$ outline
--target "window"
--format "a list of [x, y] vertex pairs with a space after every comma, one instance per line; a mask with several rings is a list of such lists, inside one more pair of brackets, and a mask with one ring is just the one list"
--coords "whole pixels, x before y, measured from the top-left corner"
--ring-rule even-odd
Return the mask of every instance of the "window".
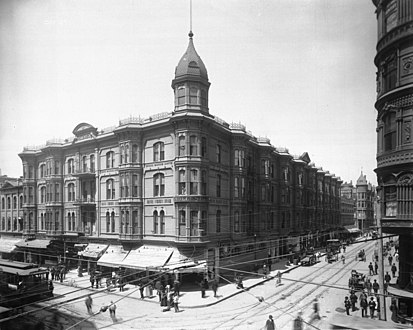
[[216, 215], [216, 232], [219, 233], [221, 232], [221, 210], [217, 210]]
[[153, 233], [158, 233], [159, 220], [158, 217], [158, 212], [155, 210], [153, 213]]
[[124, 173], [120, 175], [120, 197], [123, 198], [129, 197], [129, 175]]
[[234, 180], [234, 198], [239, 198], [239, 177], [235, 177]]
[[206, 236], [207, 232], [207, 213], [206, 211], [202, 211], [201, 213], [201, 217], [200, 221], [199, 226], [200, 235], [202, 236]]
[[82, 167], [83, 173], [86, 173], [88, 171], [87, 162], [87, 156], [83, 156], [82, 159]]
[[158, 142], [153, 145], [153, 161], [163, 161], [164, 159], [164, 143], [162, 142]]
[[198, 171], [193, 169], [193, 170], [190, 171], [190, 194], [193, 195], [197, 195], [198, 193]]
[[207, 139], [204, 137], [202, 137], [201, 140], [201, 155], [202, 157], [206, 157], [207, 155]]
[[124, 148], [124, 162], [126, 165], [129, 161], [129, 144], [126, 144]]
[[110, 151], [106, 153], [106, 167], [107, 169], [115, 167], [114, 166], [114, 152], [112, 151]]
[[179, 137], [179, 151], [178, 155], [181, 156], [185, 156], [185, 146], [186, 140], [185, 142], [185, 137], [186, 136], [182, 135], [180, 136]]
[[114, 180], [112, 179], [110, 179], [106, 181], [106, 199], [115, 199], [115, 193]]
[[179, 86], [177, 90], [177, 103], [178, 105], [182, 105], [185, 104], [185, 86]]
[[197, 136], [193, 135], [191, 135], [190, 138], [190, 155], [195, 156], [199, 155], [198, 154], [198, 140]]
[[207, 106], [207, 94], [206, 90], [201, 90], [201, 105], [203, 106]]
[[39, 177], [41, 178], [45, 177], [45, 164], [41, 164], [39, 170]]
[[132, 147], [132, 161], [133, 163], [137, 163], [138, 161], [138, 146], [137, 144], [133, 144]]
[[221, 175], [218, 174], [217, 176], [216, 187], [216, 193], [217, 197], [221, 197]]
[[190, 93], [189, 97], [190, 101], [189, 103], [194, 105], [198, 104], [198, 89], [193, 87], [191, 87], [189, 91]]
[[179, 181], [178, 194], [181, 195], [185, 195], [186, 193], [186, 179], [185, 170], [180, 170], [179, 173]]
[[55, 161], [54, 174], [57, 175], [60, 173], [60, 161]]
[[202, 171], [201, 174], [201, 195], [206, 195], [207, 193], [207, 180], [206, 171]]
[[116, 224], [115, 221], [115, 213], [113, 210], [111, 213], [111, 232], [114, 233], [115, 231]]
[[165, 189], [164, 178], [164, 174], [159, 173], [155, 175], [154, 176], [154, 196], [164, 196]]
[[199, 234], [198, 228], [199, 224], [199, 216], [198, 214], [199, 212], [195, 210], [192, 210], [190, 213], [190, 226], [191, 236], [198, 236]]
[[90, 155], [90, 170], [91, 172], [95, 172], [95, 157], [92, 153], [92, 155]]
[[11, 197], [7, 197], [7, 209], [9, 209], [10, 211], [11, 207]]
[[384, 149], [385, 151], [389, 151], [395, 149], [396, 145], [396, 121], [395, 114], [396, 113], [392, 112], [385, 117], [384, 122]]
[[68, 159], [68, 174], [73, 174], [75, 171], [74, 159]]
[[216, 161], [217, 163], [221, 163], [221, 145], [217, 144], [216, 147]]
[[186, 214], [185, 210], [180, 210], [179, 213], [179, 235], [184, 236], [186, 236]]
[[138, 197], [138, 175], [134, 174], [132, 176], [132, 197]]
[[161, 210], [159, 214], [160, 230], [160, 234], [165, 234], [165, 214], [163, 210]]
[[239, 211], [235, 211], [234, 216], [234, 232], [239, 232], [240, 228]]
[[60, 202], [60, 186], [57, 182], [55, 185], [55, 202]]
[[13, 198], [13, 209], [17, 209], [17, 198], [15, 195]]
[[6, 198], [2, 197], [2, 208], [4, 211], [5, 207], [5, 199]]
[[46, 202], [46, 186], [45, 188], [44, 186], [40, 188], [40, 203], [42, 204]]
[[106, 232], [110, 233], [108, 232], [110, 232], [111, 225], [110, 227], [111, 221], [110, 214], [108, 210], [106, 213]]
[[68, 199], [69, 203], [71, 201], [75, 201], [75, 187], [74, 183], [69, 183], [68, 186]]
[[245, 179], [243, 176], [241, 179], [241, 198], [245, 198], [245, 189], [246, 191], [245, 183]]

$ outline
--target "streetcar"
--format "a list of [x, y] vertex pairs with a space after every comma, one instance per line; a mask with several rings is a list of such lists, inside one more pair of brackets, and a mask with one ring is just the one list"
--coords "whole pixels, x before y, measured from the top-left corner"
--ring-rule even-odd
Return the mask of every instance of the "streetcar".
[[0, 259], [0, 306], [7, 307], [18, 307], [28, 303], [36, 301], [44, 298], [53, 296], [53, 288], [49, 285], [48, 276], [48, 270], [35, 264]]
[[327, 239], [326, 250], [326, 259], [329, 263], [334, 261], [338, 261], [338, 255], [340, 251], [341, 245], [341, 243], [339, 239], [329, 239], [328, 241]]

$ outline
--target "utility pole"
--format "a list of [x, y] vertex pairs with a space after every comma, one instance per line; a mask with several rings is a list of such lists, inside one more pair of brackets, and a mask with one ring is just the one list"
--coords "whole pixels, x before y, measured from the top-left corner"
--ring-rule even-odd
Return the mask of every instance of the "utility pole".
[[381, 221], [382, 215], [382, 190], [380, 189], [377, 195], [376, 210], [377, 221], [378, 233], [378, 242], [377, 240], [378, 245], [379, 267], [379, 283], [380, 287], [379, 291], [380, 295], [379, 294], [380, 304], [380, 319], [386, 321], [386, 296], [384, 288], [384, 269], [383, 246], [383, 237]]

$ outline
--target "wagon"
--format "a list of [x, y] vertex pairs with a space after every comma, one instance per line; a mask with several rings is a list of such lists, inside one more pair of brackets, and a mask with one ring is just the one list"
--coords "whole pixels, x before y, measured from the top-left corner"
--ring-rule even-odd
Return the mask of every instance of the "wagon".
[[349, 287], [354, 289], [357, 290], [363, 290], [365, 286], [365, 281], [366, 275], [356, 271], [357, 270], [352, 270], [351, 273], [351, 275], [349, 279]]
[[310, 266], [316, 263], [316, 256], [314, 255], [308, 255], [301, 260], [301, 265], [304, 266]]

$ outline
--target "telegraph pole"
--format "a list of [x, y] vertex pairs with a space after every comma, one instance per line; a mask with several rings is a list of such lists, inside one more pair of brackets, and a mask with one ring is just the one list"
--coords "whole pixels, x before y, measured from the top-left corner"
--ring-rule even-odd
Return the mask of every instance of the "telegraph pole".
[[377, 195], [376, 210], [377, 221], [378, 233], [378, 238], [377, 242], [378, 244], [379, 266], [379, 281], [380, 287], [379, 291], [380, 295], [379, 294], [380, 304], [380, 320], [386, 321], [386, 296], [384, 288], [384, 268], [383, 245], [383, 237], [381, 220], [382, 218], [382, 197], [381, 199], [382, 190], [380, 189]]

